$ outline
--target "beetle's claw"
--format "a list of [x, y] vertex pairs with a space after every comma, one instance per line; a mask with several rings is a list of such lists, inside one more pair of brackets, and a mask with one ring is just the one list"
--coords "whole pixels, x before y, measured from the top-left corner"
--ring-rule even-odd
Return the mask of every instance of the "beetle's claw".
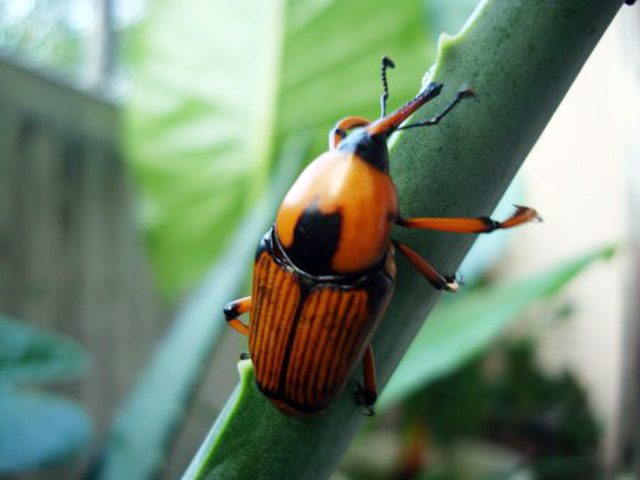
[[448, 280], [444, 287], [444, 290], [450, 292], [454, 293], [459, 291], [459, 287], [460, 287], [459, 283], [453, 278], [452, 279], [448, 279]]
[[448, 292], [455, 293], [459, 291], [460, 287], [464, 285], [464, 281], [461, 275], [457, 274], [459, 275], [453, 276], [449, 276], [445, 277], [446, 283], [443, 289]]
[[242, 360], [247, 360], [251, 358], [250, 353], [248, 352], [242, 352], [239, 357], [241, 361]]
[[367, 416], [372, 416], [376, 413], [373, 408], [373, 403], [374, 405], [376, 399], [373, 393], [367, 390], [358, 382], [356, 384], [356, 392], [355, 396], [357, 405], [364, 407], [363, 414]]

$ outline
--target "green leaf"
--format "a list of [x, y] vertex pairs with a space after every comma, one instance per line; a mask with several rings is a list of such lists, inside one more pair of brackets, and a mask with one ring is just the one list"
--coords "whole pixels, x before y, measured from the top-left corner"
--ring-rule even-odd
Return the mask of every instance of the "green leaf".
[[28, 469], [36, 468], [45, 464], [66, 459], [86, 446], [91, 437], [92, 431], [91, 423], [85, 411], [75, 403], [53, 395], [7, 388], [0, 388], [0, 473], [15, 473]]
[[10, 319], [5, 317], [0, 317], [0, 384], [11, 381], [28, 382], [47, 382], [58, 380], [77, 378], [85, 374], [87, 370], [89, 361], [86, 351], [76, 342], [57, 334], [47, 332], [27, 323]]
[[211, 352], [229, 328], [222, 314], [223, 306], [236, 296], [246, 282], [246, 271], [254, 256], [257, 241], [269, 227], [276, 201], [281, 198], [292, 181], [300, 158], [308, 149], [308, 140], [296, 139], [286, 143], [281, 160], [267, 190], [260, 201], [243, 220], [225, 254], [210, 269], [202, 283], [179, 310], [170, 328], [143, 370], [137, 383], [118, 412], [110, 433], [109, 440], [92, 477], [104, 480], [119, 480], [125, 478], [140, 480], [153, 478], [162, 464], [166, 448], [185, 413], [185, 409], [201, 376]]
[[[393, 139], [391, 147], [391, 172], [398, 189], [402, 211], [405, 216], [478, 216], [490, 213], [551, 116], [591, 51], [621, 5], [621, 0], [558, 0], [551, 2], [533, 2], [526, 0], [488, 0], [482, 2], [459, 35], [441, 39], [437, 61], [428, 79], [445, 84], [441, 97], [417, 112], [416, 121], [439, 112], [463, 84], [475, 87], [478, 99], [464, 102], [436, 127], [408, 130]], [[329, 477], [364, 418], [353, 397], [355, 386], [353, 380], [326, 413], [314, 418], [292, 418], [280, 414], [254, 386], [254, 382], [243, 380], [242, 387], [231, 397], [185, 475], [185, 479], [282, 478], [309, 479]], [[397, 287], [389, 308], [373, 340], [379, 385], [384, 386], [439, 296], [405, 259], [399, 257]], [[423, 232], [397, 231], [393, 236], [413, 247], [443, 273], [454, 273], [473, 241], [474, 236]], [[540, 224], [525, 228], [544, 228]]]
[[595, 251], [547, 271], [522, 280], [506, 282], [477, 289], [458, 298], [442, 303], [434, 310], [407, 352], [385, 389], [376, 406], [381, 409], [391, 406], [414, 392], [426, 386], [432, 381], [453, 371], [488, 347], [521, 312], [534, 302], [555, 295], [584, 268], [596, 260], [610, 258], [616, 250], [612, 247]]
[[253, 1], [164, 0], [157, 3], [133, 46], [134, 63], [137, 67], [137, 84], [125, 117], [126, 145], [143, 201], [141, 211], [151, 251], [162, 288], [168, 293], [182, 293], [194, 283], [229, 242], [235, 226], [263, 188], [284, 139], [302, 133], [312, 136], [309, 160], [325, 148], [328, 129], [343, 115], [377, 115], [380, 92], [379, 64], [382, 54], [391, 55], [402, 68], [403, 76], [391, 74], [392, 104], [412, 95], [428, 54], [435, 48], [424, 41], [421, 11], [417, 0], [398, 0], [390, 10], [385, 0]]

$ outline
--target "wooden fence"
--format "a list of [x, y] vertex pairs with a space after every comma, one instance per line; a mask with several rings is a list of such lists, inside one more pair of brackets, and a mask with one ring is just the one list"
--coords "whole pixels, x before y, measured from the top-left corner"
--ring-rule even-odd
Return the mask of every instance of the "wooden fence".
[[96, 423], [97, 439], [103, 438], [114, 410], [128, 391], [164, 328], [168, 317], [155, 291], [148, 260], [135, 227], [132, 188], [118, 148], [119, 114], [115, 104], [50, 80], [4, 61], [0, 61], [0, 312], [73, 337], [88, 349], [93, 360], [89, 377], [70, 386], [67, 390], [87, 407]]

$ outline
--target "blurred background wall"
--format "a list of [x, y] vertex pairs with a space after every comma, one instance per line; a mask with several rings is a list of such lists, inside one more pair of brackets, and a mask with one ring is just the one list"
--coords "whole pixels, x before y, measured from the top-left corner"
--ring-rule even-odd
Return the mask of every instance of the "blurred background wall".
[[619, 245], [620, 251], [611, 263], [595, 265], [568, 287], [566, 294], [571, 297], [577, 311], [566, 323], [550, 328], [546, 324], [528, 325], [540, 336], [542, 362], [553, 372], [567, 367], [577, 372], [588, 388], [592, 401], [607, 428], [603, 448], [609, 460], [613, 461], [618, 451], [621, 428], [626, 428], [634, 412], [621, 410], [628, 386], [637, 383], [625, 368], [638, 362], [637, 349], [627, 344], [638, 334], [633, 330], [639, 319], [631, 301], [638, 292], [636, 264], [638, 243], [633, 231], [637, 218], [635, 192], [638, 186], [637, 166], [639, 159], [638, 101], [637, 92], [640, 70], [638, 62], [637, 37], [638, 11], [622, 11], [598, 45], [523, 166], [521, 173], [526, 186], [528, 202], [537, 207], [545, 220], [541, 227], [521, 230], [504, 268], [521, 274], [552, 265], [578, 251], [584, 251], [607, 243]]

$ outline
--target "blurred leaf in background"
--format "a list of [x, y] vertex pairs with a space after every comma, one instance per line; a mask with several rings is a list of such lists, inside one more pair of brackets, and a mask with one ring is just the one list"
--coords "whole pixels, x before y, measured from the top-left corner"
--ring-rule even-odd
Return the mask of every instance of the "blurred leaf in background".
[[435, 34], [429, 42], [425, 36], [424, 13], [418, 0], [398, 0], [390, 10], [384, 0], [316, 1], [213, 2], [201, 0], [165, 0], [154, 3], [148, 19], [135, 37], [132, 49], [133, 63], [137, 69], [137, 85], [131, 97], [125, 121], [126, 149], [141, 194], [141, 215], [162, 291], [175, 297], [194, 285], [225, 246], [242, 216], [264, 188], [281, 147], [288, 137], [303, 134], [312, 137], [311, 149], [301, 166], [326, 148], [327, 132], [339, 118], [349, 115], [377, 116], [381, 90], [379, 74], [381, 56], [386, 54], [392, 57], [403, 74], [390, 74], [391, 108], [414, 95], [435, 48]]
[[[535, 362], [535, 342], [529, 338], [511, 343], [503, 337], [504, 331], [537, 301], [546, 304], [560, 293], [569, 282], [595, 261], [609, 258], [616, 252], [612, 246], [593, 251], [537, 274], [516, 281], [502, 281], [474, 288], [442, 303], [433, 311], [383, 392], [377, 406], [382, 415], [378, 418], [378, 427], [363, 433], [347, 456], [343, 467], [357, 479], [412, 478], [469, 478], [482, 478], [481, 469], [486, 467], [493, 474], [511, 464], [503, 473], [509, 478], [526, 462], [537, 478], [593, 478], [588, 472], [596, 474], [600, 459], [594, 454], [599, 437], [599, 429], [588, 403], [587, 395], [573, 374], [567, 371], [555, 376], [543, 372]], [[383, 426], [401, 418], [402, 427], [390, 434]], [[461, 468], [475, 470], [475, 475], [461, 474]], [[379, 460], [371, 462], [362, 459], [372, 456]], [[475, 455], [485, 458], [476, 463]], [[497, 352], [488, 349], [498, 344]]]
[[13, 473], [35, 468], [68, 458], [87, 445], [92, 436], [92, 424], [86, 412], [77, 404], [60, 396], [23, 388], [23, 384], [39, 384], [79, 378], [86, 373], [88, 365], [88, 355], [78, 344], [59, 335], [43, 331], [31, 325], [0, 316], [0, 473]]
[[536, 301], [552, 297], [594, 260], [611, 258], [615, 251], [615, 247], [605, 247], [589, 253], [537, 275], [517, 281], [504, 281], [461, 294], [458, 298], [442, 303], [435, 308], [417, 336], [384, 390], [378, 404], [378, 408], [387, 408], [438, 378], [453, 371], [486, 349], [523, 310]]

